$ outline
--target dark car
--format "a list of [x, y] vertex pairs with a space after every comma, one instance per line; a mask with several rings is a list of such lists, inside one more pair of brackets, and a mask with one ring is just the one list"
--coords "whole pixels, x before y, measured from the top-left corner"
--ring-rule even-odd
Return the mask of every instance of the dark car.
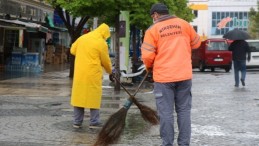
[[199, 68], [199, 70], [203, 72], [206, 69], [211, 69], [211, 71], [215, 71], [215, 68], [221, 68], [225, 69], [226, 72], [229, 72], [231, 68], [232, 64], [232, 52], [228, 50], [228, 42], [226, 39], [216, 38], [213, 38], [203, 41], [198, 49], [193, 49], [192, 52], [192, 67], [195, 68]]

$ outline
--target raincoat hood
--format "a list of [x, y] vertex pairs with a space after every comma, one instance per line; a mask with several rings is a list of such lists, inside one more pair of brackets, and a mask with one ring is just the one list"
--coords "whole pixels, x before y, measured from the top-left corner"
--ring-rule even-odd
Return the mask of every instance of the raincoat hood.
[[98, 27], [97, 27], [95, 31], [100, 33], [102, 37], [106, 40], [110, 37], [110, 30], [108, 25], [104, 23], [103, 23]]

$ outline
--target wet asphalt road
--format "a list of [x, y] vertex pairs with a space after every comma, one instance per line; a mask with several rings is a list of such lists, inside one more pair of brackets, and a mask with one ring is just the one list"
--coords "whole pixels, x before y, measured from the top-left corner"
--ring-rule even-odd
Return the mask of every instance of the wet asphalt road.
[[[68, 70], [61, 71], [49, 72], [34, 76], [28, 76], [4, 80], [0, 80], [0, 146], [90, 146], [94, 141], [98, 131], [88, 129], [89, 111], [86, 109], [85, 119], [82, 130], [76, 130], [72, 128], [72, 108], [69, 103], [70, 99], [71, 84], [72, 82], [68, 77]], [[246, 86], [238, 88], [234, 87], [234, 80], [233, 71], [226, 73], [222, 70], [217, 70], [214, 72], [207, 71], [204, 73], [194, 70], [193, 86], [192, 90], [193, 98], [192, 121], [192, 133], [191, 146], [259, 146], [259, 69], [257, 70], [249, 70], [247, 74]], [[113, 146], [159, 146], [161, 142], [159, 135], [159, 126], [152, 126], [143, 121], [136, 106], [133, 106], [128, 112], [126, 123], [126, 127], [119, 143]], [[128, 96], [122, 89], [119, 95], [113, 92], [112, 84], [108, 80], [108, 76], [105, 75], [103, 85], [103, 102], [101, 112], [102, 121], [105, 121], [113, 113], [120, 109], [125, 100]], [[152, 84], [146, 83], [136, 96], [142, 103], [155, 108], [154, 97], [152, 93]], [[127, 87], [132, 93], [136, 85]]]

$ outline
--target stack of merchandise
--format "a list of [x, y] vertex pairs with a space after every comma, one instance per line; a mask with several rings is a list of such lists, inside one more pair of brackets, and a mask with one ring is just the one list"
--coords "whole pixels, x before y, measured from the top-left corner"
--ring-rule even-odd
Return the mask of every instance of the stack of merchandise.
[[51, 64], [53, 63], [55, 53], [54, 55], [55, 51], [55, 49], [54, 45], [47, 45], [45, 54], [43, 55], [45, 55], [44, 59], [45, 57], [45, 62]]
[[66, 48], [64, 46], [58, 45], [57, 45], [55, 49], [55, 53], [54, 62], [52, 63], [57, 64], [62, 64], [66, 62], [67, 62]]

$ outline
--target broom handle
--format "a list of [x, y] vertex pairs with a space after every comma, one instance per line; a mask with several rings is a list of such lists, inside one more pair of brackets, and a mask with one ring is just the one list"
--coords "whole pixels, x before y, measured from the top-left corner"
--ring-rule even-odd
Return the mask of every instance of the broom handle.
[[131, 98], [135, 98], [134, 97], [137, 93], [144, 82], [148, 75], [149, 71], [147, 71], [144, 77], [141, 82], [138, 86], [134, 94], [132, 96], [129, 92], [124, 86], [118, 79], [116, 76], [113, 76], [115, 79], [127, 93]]

